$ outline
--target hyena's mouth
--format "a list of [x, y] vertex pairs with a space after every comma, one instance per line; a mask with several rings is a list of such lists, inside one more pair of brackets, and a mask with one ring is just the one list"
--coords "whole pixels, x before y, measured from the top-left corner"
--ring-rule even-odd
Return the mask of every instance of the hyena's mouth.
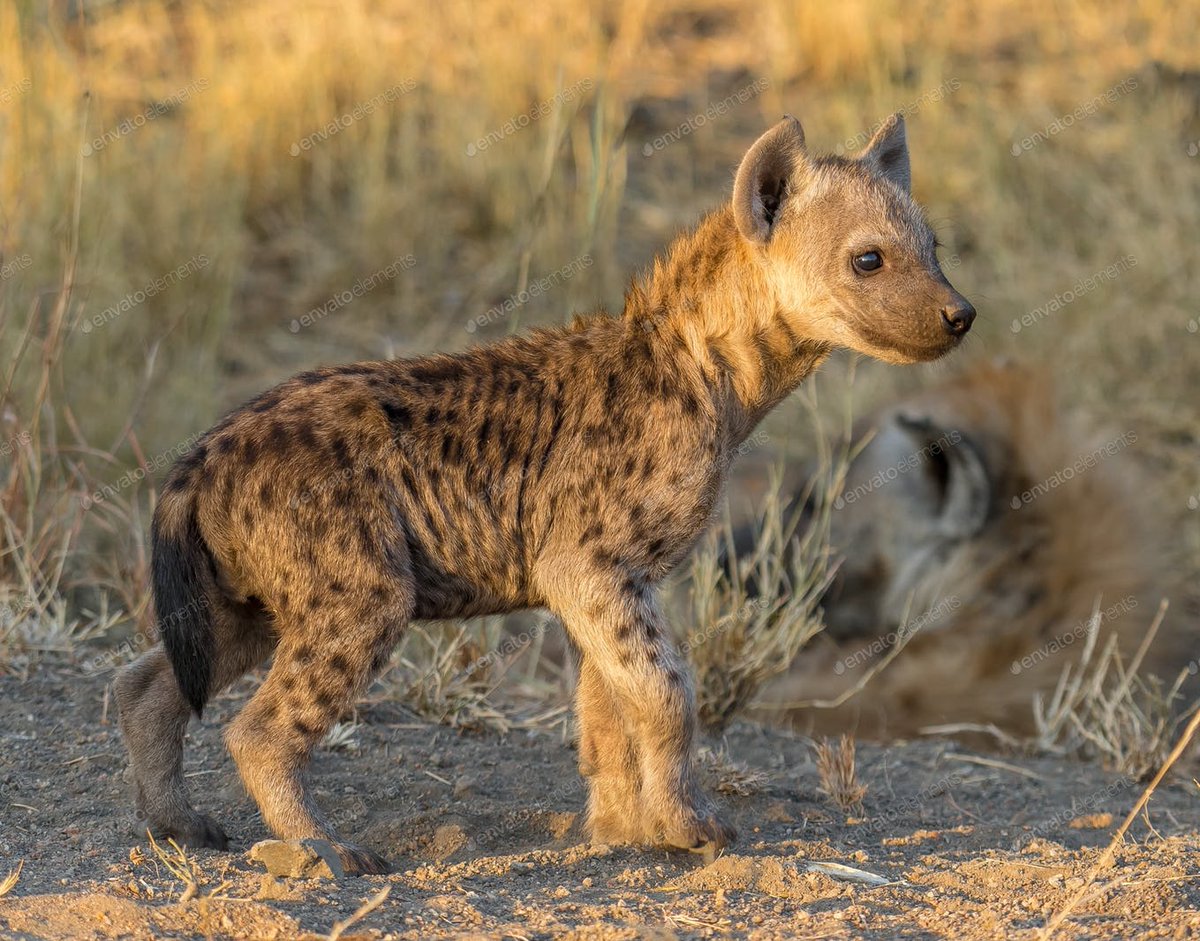
[[953, 334], [929, 331], [917, 337], [901, 337], [868, 328], [858, 328], [858, 333], [866, 347], [863, 351], [883, 361], [895, 364], [908, 364], [935, 361], [961, 345], [965, 333]]

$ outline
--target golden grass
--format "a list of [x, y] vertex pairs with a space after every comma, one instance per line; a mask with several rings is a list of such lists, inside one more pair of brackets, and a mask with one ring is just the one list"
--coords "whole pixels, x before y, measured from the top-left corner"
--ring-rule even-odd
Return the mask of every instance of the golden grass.
[[856, 750], [853, 738], [844, 734], [835, 745], [830, 739], [823, 739], [814, 745], [820, 791], [845, 813], [862, 814], [862, 802], [868, 789], [856, 776]]
[[[684, 225], [728, 194], [732, 166], [752, 138], [785, 110], [802, 117], [815, 150], [850, 145], [893, 109], [908, 113], [916, 192], [946, 243], [948, 274], [982, 311], [965, 356], [1009, 354], [1061, 364], [1069, 399], [1120, 412], [1138, 432], [1178, 528], [1170, 534], [1189, 570], [1200, 573], [1200, 514], [1185, 508], [1194, 493], [1195, 410], [1178, 407], [1172, 392], [1200, 385], [1191, 236], [1200, 226], [1198, 157], [1200, 84], [1191, 9], [1159, 0], [1122, 4], [989, 2], [947, 8], [930, 0], [801, 4], [790, 1], [668, 0], [413, 5], [395, 0], [128, 2], [0, 6], [0, 469], [5, 529], [0, 547], [0, 613], [0, 664], [21, 650], [71, 645], [120, 619], [146, 627], [144, 532], [161, 463], [227, 408], [288, 373], [322, 362], [454, 348], [603, 303], [618, 308], [625, 280]], [[853, 388], [857, 413], [947, 367], [892, 371], [869, 365]], [[465, 323], [583, 257], [569, 278], [472, 334]], [[1138, 261], [1055, 311], [1037, 311], [1115, 261]], [[365, 281], [371, 289], [294, 333], [288, 325]], [[702, 123], [696, 116], [757, 81], [763, 90]], [[1063, 117], [1132, 81], [1137, 82], [1066, 128]], [[108, 486], [114, 495], [83, 512], [79, 497]], [[680, 130], [678, 141], [644, 156], [645, 142]], [[797, 415], [785, 408], [767, 427], [791, 430]], [[414, 264], [383, 280], [372, 277], [411, 254]]]
[[748, 706], [767, 681], [785, 671], [805, 644], [824, 627], [817, 606], [834, 573], [829, 542], [829, 507], [823, 504], [802, 529], [798, 529], [799, 510], [790, 511], [782, 504], [781, 482], [777, 474], [756, 525], [754, 546], [746, 557], [737, 557], [732, 529], [703, 543], [693, 555], [687, 581], [688, 605], [673, 618], [676, 624], [687, 625], [682, 647], [691, 663], [696, 679], [696, 698], [699, 720], [709, 731], [720, 732]]
[[1099, 602], [1094, 612], [1079, 656], [1064, 666], [1058, 683], [1049, 697], [1037, 696], [1034, 705], [1037, 734], [1029, 745], [1038, 752], [1075, 755], [1099, 759], [1108, 767], [1139, 780], [1146, 780], [1160, 768], [1170, 752], [1179, 727], [1200, 708], [1200, 701], [1183, 707], [1180, 692], [1189, 673], [1185, 667], [1172, 683], [1140, 673], [1142, 662], [1168, 611], [1164, 600], [1133, 657], [1127, 664], [1118, 649], [1115, 636], [1101, 635]]

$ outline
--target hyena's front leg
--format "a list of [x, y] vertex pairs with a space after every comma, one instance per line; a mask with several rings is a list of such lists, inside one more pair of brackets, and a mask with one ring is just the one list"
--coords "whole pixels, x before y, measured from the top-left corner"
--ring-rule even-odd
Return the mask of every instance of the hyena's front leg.
[[[583, 756], [598, 769], [589, 779], [589, 818], [594, 827], [594, 838], [656, 844], [696, 850], [719, 850], [734, 838], [734, 832], [719, 816], [696, 782], [692, 758], [695, 717], [694, 695], [688, 670], [674, 646], [651, 589], [618, 573], [597, 573], [589, 577], [564, 579], [558, 591], [549, 586], [547, 595], [582, 654], [585, 673], [581, 675], [580, 715]], [[614, 823], [613, 817], [633, 805], [636, 787], [637, 822]], [[629, 752], [636, 754], [638, 776], [629, 772]]]

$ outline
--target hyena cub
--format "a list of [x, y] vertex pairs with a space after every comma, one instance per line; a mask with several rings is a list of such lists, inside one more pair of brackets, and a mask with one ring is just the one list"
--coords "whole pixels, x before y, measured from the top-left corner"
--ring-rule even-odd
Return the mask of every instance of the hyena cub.
[[976, 311], [945, 279], [935, 255], [935, 237], [910, 195], [909, 157], [902, 118], [893, 116], [857, 158], [809, 156], [800, 122], [786, 117], [751, 146], [737, 171], [732, 200], [679, 240], [627, 294], [622, 316], [598, 315], [455, 354], [318, 369], [284, 382], [222, 420], [171, 470], [154, 517], [152, 578], [161, 642], [121, 673], [116, 690], [141, 812], [152, 828], [194, 846], [226, 847], [223, 829], [191, 806], [181, 768], [182, 743], [191, 711], [199, 715], [210, 696], [275, 653], [266, 681], [226, 731], [227, 745], [268, 826], [281, 837], [331, 839], [351, 872], [386, 872], [383, 858], [339, 839], [313, 801], [302, 776], [312, 748], [385, 664], [410, 620], [456, 618], [545, 606], [561, 618], [579, 657], [580, 767], [589, 780], [588, 820], [595, 839], [715, 851], [735, 836], [697, 785], [692, 765], [694, 696], [688, 672], [655, 600], [655, 586], [684, 558], [705, 529], [721, 494], [729, 452], [836, 347], [849, 347], [897, 364], [936, 359], [956, 346], [970, 327]]

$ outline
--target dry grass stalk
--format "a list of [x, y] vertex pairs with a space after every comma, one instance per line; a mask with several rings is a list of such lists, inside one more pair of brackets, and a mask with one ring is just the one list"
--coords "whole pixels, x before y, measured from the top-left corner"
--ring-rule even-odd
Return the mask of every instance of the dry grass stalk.
[[768, 773], [757, 769], [752, 769], [744, 763], [736, 761], [729, 755], [726, 748], [723, 744], [720, 748], [702, 747], [698, 750], [698, 757], [703, 767], [715, 780], [715, 790], [720, 793], [738, 797], [749, 797], [761, 792], [769, 779]]
[[356, 737], [362, 725], [356, 720], [346, 722], [336, 722], [326, 735], [321, 744], [324, 749], [332, 751], [341, 750], [355, 752], [359, 750], [359, 743]]
[[800, 514], [786, 511], [780, 492], [781, 474], [776, 471], [764, 506], [753, 549], [748, 557], [737, 559], [731, 527], [726, 522], [723, 552], [717, 538], [710, 537], [694, 554], [688, 578], [689, 615], [675, 621], [697, 625], [683, 645], [695, 672], [699, 720], [708, 728], [719, 733], [746, 708], [767, 681], [787, 669], [803, 646], [824, 627], [817, 606], [834, 573], [828, 541], [828, 506], [817, 509], [803, 533], [795, 536]]
[[15, 869], [3, 878], [0, 882], [0, 898], [2, 898], [10, 892], [17, 885], [23, 866], [23, 859], [18, 862]]
[[391, 886], [386, 886], [365, 902], [353, 913], [346, 919], [336, 922], [327, 936], [327, 941], [338, 941], [349, 928], [383, 904], [390, 894]]
[[836, 745], [827, 737], [814, 745], [819, 781], [819, 790], [845, 812], [861, 812], [863, 799], [868, 788], [857, 779], [856, 768], [856, 748], [852, 735], [842, 735]]
[[509, 718], [489, 703], [489, 697], [503, 673], [497, 666], [498, 657], [487, 652], [496, 650], [500, 622], [499, 618], [487, 618], [445, 625], [411, 625], [393, 658], [393, 666], [382, 679], [387, 698], [396, 698], [422, 717], [457, 728], [491, 730], [504, 734], [512, 727]]
[[814, 745], [819, 781], [819, 790], [828, 797], [845, 813], [862, 813], [862, 801], [869, 789], [856, 778], [856, 747], [852, 736], [842, 735], [836, 746], [827, 737]]
[[70, 314], [76, 278], [83, 168], [81, 156], [76, 162], [69, 236], [57, 291], [49, 311], [42, 311], [40, 297], [34, 300], [22, 327], [15, 323], [9, 296], [0, 293], [0, 345], [8, 354], [0, 364], [0, 441], [4, 446], [7, 467], [0, 477], [0, 667], [21, 655], [48, 650], [70, 651], [83, 642], [107, 631], [118, 618], [111, 617], [103, 603], [99, 614], [70, 611], [65, 597], [67, 561], [83, 526], [83, 491], [74, 470], [63, 457], [69, 449], [60, 439], [60, 420], [81, 440], [70, 414], [54, 398], [63, 387], [62, 361], [72, 323]]
[[1200, 710], [1193, 713], [1186, 727], [1125, 819], [1102, 854], [1091, 867], [1083, 883], [1053, 916], [1049, 919], [1038, 936], [1044, 941], [1048, 940], [1090, 890], [1100, 874], [1110, 866], [1118, 846], [1122, 844], [1126, 832], [1148, 803], [1152, 795], [1171, 768], [1186, 749], [1200, 725]]
[[187, 856], [183, 848], [173, 839], [168, 840], [168, 845], [166, 849], [156, 841], [148, 830], [147, 835], [151, 849], [155, 857], [167, 871], [185, 886], [179, 900], [181, 902], [189, 901], [197, 895], [202, 878], [200, 870], [196, 863]]
[[1168, 688], [1156, 677], [1144, 678], [1138, 670], [1166, 615], [1167, 603], [1164, 599], [1132, 660], [1126, 665], [1113, 635], [1102, 639], [1100, 605], [1097, 600], [1078, 659], [1064, 666], [1057, 686], [1047, 702], [1037, 695], [1033, 704], [1037, 732], [1031, 746], [1038, 751], [1098, 758], [1114, 770], [1142, 781], [1162, 765], [1179, 725], [1198, 707], [1195, 703], [1180, 714], [1175, 706], [1187, 672], [1183, 670]]

